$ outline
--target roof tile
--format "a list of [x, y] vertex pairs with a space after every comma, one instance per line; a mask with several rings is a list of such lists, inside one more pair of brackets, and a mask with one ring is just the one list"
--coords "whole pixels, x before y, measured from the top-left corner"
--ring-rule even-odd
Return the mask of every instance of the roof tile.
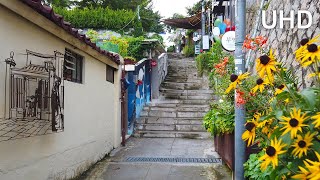
[[108, 57], [115, 62], [115, 63], [120, 64], [120, 56], [117, 54], [113, 53], [103, 50], [94, 43], [89, 38], [84, 35], [80, 34], [76, 28], [72, 27], [71, 23], [64, 21], [64, 19], [62, 15], [56, 14], [52, 8], [41, 3], [41, 0], [20, 0], [29, 6], [34, 10], [36, 11], [62, 28], [70, 34], [88, 45], [101, 54], [102, 54]]

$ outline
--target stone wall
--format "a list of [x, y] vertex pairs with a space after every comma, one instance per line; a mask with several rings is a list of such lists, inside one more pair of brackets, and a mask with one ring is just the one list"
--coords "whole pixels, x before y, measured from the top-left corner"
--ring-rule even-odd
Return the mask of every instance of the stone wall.
[[[278, 60], [285, 64], [287, 68], [291, 68], [294, 72], [299, 78], [299, 86], [300, 88], [312, 85], [311, 79], [306, 78], [307, 72], [301, 68], [296, 61], [293, 53], [298, 47], [300, 40], [304, 38], [311, 38], [316, 35], [320, 34], [320, 0], [300, 0], [302, 1], [294, 0], [272, 0], [266, 10], [267, 24], [271, 25], [272, 21], [272, 10], [277, 10], [278, 14], [280, 10], [284, 10], [284, 17], [289, 17], [290, 10], [294, 10], [295, 14], [295, 27], [292, 29], [290, 29], [288, 20], [284, 24], [284, 28], [280, 30], [279, 23], [279, 18], [275, 29], [265, 29], [260, 23], [258, 30], [257, 35], [268, 37], [268, 41], [267, 45], [273, 49], [275, 53]], [[307, 29], [297, 29], [297, 16], [298, 10], [306, 10], [312, 13], [313, 19], [312, 26]], [[248, 34], [252, 34], [255, 21], [255, 17], [259, 8], [260, 1], [258, 1], [247, 7], [247, 30]], [[256, 53], [253, 53], [253, 57], [251, 57], [252, 62], [260, 55]], [[303, 24], [307, 24], [307, 18], [302, 14]], [[260, 21], [261, 24], [261, 18]]]

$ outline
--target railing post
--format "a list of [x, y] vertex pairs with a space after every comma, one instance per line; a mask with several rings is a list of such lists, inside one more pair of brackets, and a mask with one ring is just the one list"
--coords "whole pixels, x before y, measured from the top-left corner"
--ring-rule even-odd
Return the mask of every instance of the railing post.
[[[245, 144], [241, 137], [242, 137], [242, 134], [245, 130], [244, 123], [245, 125], [245, 109], [244, 105], [236, 105], [235, 108], [235, 170], [234, 174], [236, 180], [244, 180], [244, 170], [243, 165], [245, 161]], [[236, 22], [235, 20], [236, 26], [236, 39], [235, 62], [235, 72], [237, 75], [245, 72], [245, 58], [244, 60], [245, 55], [243, 51], [242, 52], [242, 47], [245, 37], [246, 15], [246, 0], [236, 0], [236, 12], [235, 16]]]

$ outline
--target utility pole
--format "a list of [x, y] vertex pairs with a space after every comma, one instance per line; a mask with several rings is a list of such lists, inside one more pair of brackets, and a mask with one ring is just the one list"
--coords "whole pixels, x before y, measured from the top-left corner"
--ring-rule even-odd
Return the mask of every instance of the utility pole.
[[205, 22], [206, 24], [205, 19], [205, 0], [202, 0], [201, 4], [202, 8], [201, 19], [202, 26], [201, 30], [202, 34], [201, 32], [202, 42], [202, 48], [203, 46], [203, 38], [205, 35]]
[[[244, 123], [245, 125], [245, 109], [244, 105], [236, 105], [235, 108], [235, 173], [234, 171], [235, 180], [244, 180], [244, 170], [243, 165], [245, 162], [245, 142], [241, 139], [242, 135], [245, 130]], [[246, 16], [246, 0], [236, 0], [236, 11], [235, 15], [236, 33], [235, 31], [236, 37], [235, 62], [235, 72], [237, 75], [241, 74], [245, 72], [245, 54], [242, 50], [243, 43], [245, 38]]]

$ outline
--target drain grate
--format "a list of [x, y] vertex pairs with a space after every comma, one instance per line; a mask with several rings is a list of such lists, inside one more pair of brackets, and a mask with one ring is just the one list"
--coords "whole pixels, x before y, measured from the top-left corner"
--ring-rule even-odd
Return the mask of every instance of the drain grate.
[[126, 162], [162, 162], [179, 163], [222, 163], [221, 158], [179, 158], [167, 157], [169, 158], [163, 157], [157, 157], [159, 158], [151, 157], [127, 157]]

